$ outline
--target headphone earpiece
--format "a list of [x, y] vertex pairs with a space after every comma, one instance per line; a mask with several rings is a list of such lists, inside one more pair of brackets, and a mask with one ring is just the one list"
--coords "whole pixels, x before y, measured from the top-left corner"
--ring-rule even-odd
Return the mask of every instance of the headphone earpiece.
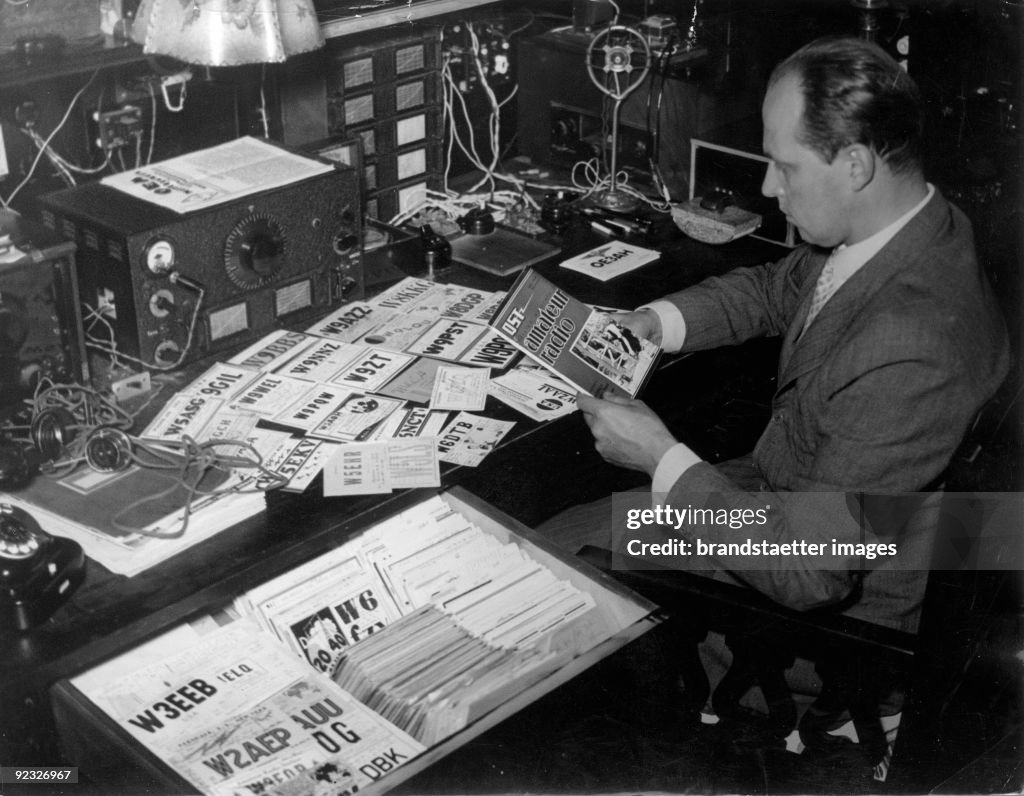
[[63, 407], [53, 406], [41, 410], [33, 417], [29, 431], [32, 442], [35, 447], [43, 457], [44, 461], [55, 461], [63, 455], [67, 447], [77, 436], [77, 422], [71, 411]]
[[84, 454], [87, 464], [95, 471], [108, 473], [122, 471], [128, 468], [132, 462], [132, 446], [131, 439], [127, 433], [117, 427], [109, 426], [99, 426], [91, 431], [86, 438], [84, 448]]
[[16, 489], [27, 485], [38, 472], [42, 463], [55, 461], [64, 455], [66, 448], [77, 436], [76, 420], [70, 411], [62, 407], [48, 407], [34, 415], [28, 429], [28, 438], [6, 437], [0, 440], [0, 489]]

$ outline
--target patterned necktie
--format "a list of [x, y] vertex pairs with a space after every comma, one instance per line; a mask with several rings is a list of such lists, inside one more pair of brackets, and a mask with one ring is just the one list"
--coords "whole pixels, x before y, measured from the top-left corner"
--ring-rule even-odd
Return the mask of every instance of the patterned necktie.
[[835, 278], [834, 257], [830, 255], [817, 281], [809, 310], [803, 329], [805, 331], [835, 291], [837, 287]]

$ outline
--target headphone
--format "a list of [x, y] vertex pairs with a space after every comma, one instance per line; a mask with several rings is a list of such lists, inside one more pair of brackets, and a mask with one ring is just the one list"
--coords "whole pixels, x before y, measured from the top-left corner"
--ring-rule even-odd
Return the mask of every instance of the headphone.
[[123, 430], [114, 426], [99, 426], [90, 431], [85, 440], [84, 447], [84, 454], [86, 462], [93, 470], [106, 473], [117, 472], [127, 469], [131, 465], [133, 458], [132, 438]]
[[[41, 464], [59, 459], [78, 434], [78, 422], [70, 410], [61, 406], [49, 406], [35, 413], [27, 429], [28, 437], [20, 440], [9, 436], [0, 441], [0, 488], [11, 489], [25, 486], [39, 470]], [[15, 426], [3, 430], [20, 430]]]
[[31, 419], [27, 424], [18, 425], [11, 423], [0, 427], [0, 489], [16, 489], [27, 485], [41, 469], [48, 466], [59, 468], [65, 463], [84, 460], [90, 467], [101, 472], [113, 472], [125, 469], [131, 464], [132, 440], [122, 428], [132, 422], [131, 417], [93, 392], [76, 386], [55, 385], [37, 394]]
[[[111, 521], [115, 528], [145, 535], [149, 531], [119, 524], [119, 516], [133, 506], [162, 498], [172, 490], [185, 489], [190, 496], [181, 527], [173, 536], [185, 533], [194, 497], [203, 493], [199, 483], [210, 468], [228, 469], [245, 468], [257, 470], [268, 479], [269, 486], [258, 488], [262, 491], [283, 486], [289, 479], [263, 466], [262, 458], [253, 445], [243, 440], [211, 440], [200, 443], [190, 437], [153, 444], [129, 434], [134, 418], [93, 391], [76, 385], [55, 385], [36, 393], [33, 415], [28, 425], [0, 425], [0, 462], [0, 488], [13, 490], [23, 487], [44, 468], [51, 474], [68, 473], [83, 463], [99, 473], [114, 473], [126, 470], [133, 465], [166, 471], [171, 484], [170, 488], [142, 498], [115, 515]], [[21, 438], [10, 433], [22, 432]]]

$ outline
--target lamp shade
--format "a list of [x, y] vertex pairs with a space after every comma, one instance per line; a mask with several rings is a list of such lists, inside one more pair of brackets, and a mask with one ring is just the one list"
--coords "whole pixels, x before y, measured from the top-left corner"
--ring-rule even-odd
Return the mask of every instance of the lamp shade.
[[169, 56], [187, 63], [208, 66], [230, 66], [255, 63], [280, 62], [291, 56], [316, 49], [325, 43], [312, 0], [142, 0], [131, 30], [131, 37], [143, 46], [144, 53]]

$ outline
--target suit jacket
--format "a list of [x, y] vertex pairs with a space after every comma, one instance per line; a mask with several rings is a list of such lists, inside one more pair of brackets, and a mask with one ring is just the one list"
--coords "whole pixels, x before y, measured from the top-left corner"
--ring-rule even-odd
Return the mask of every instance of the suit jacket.
[[[863, 520], [848, 496], [861, 492], [888, 494], [934, 490], [972, 420], [1002, 382], [1009, 365], [1004, 325], [976, 258], [971, 227], [965, 216], [937, 192], [924, 208], [836, 292], [811, 325], [803, 331], [812, 293], [828, 253], [815, 247], [802, 246], [777, 263], [730, 272], [669, 297], [679, 308], [688, 326], [684, 350], [704, 349], [768, 335], [784, 336], [771, 418], [752, 454], [752, 477], [743, 482], [704, 462], [685, 471], [667, 496], [671, 505], [686, 505], [688, 493], [730, 493], [735, 505], [768, 509], [768, 523], [752, 530], [765, 541], [863, 541]], [[898, 539], [900, 556], [880, 562], [852, 556], [830, 570], [813, 561], [766, 557], [756, 561], [720, 558], [706, 562], [714, 570], [725, 571], [780, 602], [801, 609], [839, 603], [851, 615], [906, 630], [915, 630], [926, 578], [930, 537], [913, 531], [935, 529], [936, 501], [928, 500]]]

